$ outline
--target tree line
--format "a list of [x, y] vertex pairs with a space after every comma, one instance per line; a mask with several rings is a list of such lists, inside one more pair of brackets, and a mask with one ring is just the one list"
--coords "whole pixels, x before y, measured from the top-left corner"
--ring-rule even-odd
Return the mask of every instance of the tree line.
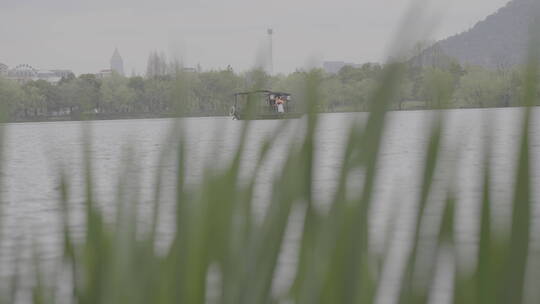
[[[304, 82], [308, 72], [299, 70], [287, 75], [270, 76], [258, 68], [244, 73], [236, 73], [229, 67], [223, 70], [207, 71], [194, 70], [186, 71], [177, 63], [169, 63], [159, 54], [151, 54], [145, 78], [138, 76], [126, 77], [116, 74], [101, 78], [91, 74], [63, 78], [59, 83], [54, 85], [42, 80], [19, 83], [0, 77], [0, 102], [11, 120], [21, 120], [43, 117], [71, 117], [81, 114], [105, 114], [128, 115], [137, 114], [176, 115], [227, 115], [232, 104], [235, 92], [259, 88], [292, 93], [294, 98], [302, 96]], [[451, 61], [443, 65], [425, 67], [417, 66], [411, 62], [403, 64], [403, 75], [394, 93], [393, 109], [485, 107], [503, 107], [519, 105], [521, 97], [519, 93], [523, 84], [524, 76], [520, 68], [491, 70], [475, 66], [464, 66]], [[320, 76], [321, 112], [356, 111], [367, 111], [371, 96], [378, 85], [384, 66], [379, 64], [365, 64], [359, 67], [344, 66], [337, 74], [325, 74], [322, 70], [314, 71]]]

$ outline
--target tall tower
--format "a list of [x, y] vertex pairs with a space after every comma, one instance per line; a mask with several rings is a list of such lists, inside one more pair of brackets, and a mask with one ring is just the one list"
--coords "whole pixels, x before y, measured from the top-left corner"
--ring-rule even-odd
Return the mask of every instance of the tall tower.
[[110, 69], [114, 71], [121, 75], [124, 75], [124, 65], [123, 60], [119, 53], [118, 49], [116, 48], [110, 61]]
[[267, 31], [269, 43], [269, 48], [268, 57], [269, 55], [268, 62], [268, 72], [271, 76], [273, 73], [273, 29], [269, 28]]

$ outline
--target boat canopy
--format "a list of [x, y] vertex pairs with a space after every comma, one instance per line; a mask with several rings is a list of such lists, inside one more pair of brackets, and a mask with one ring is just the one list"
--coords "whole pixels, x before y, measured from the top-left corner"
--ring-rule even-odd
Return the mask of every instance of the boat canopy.
[[270, 98], [281, 97], [287, 97], [288, 100], [290, 100], [291, 94], [289, 93], [282, 92], [278, 92], [266, 90], [258, 90], [256, 91], [240, 92], [233, 94], [236, 96], [240, 96], [251, 95], [260, 94], [269, 96]]

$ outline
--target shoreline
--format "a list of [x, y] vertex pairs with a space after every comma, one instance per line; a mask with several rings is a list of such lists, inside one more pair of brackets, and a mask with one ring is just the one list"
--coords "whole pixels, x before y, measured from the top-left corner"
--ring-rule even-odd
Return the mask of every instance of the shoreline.
[[[221, 113], [205, 113], [207, 114], [200, 113], [196, 114], [180, 115], [169, 113], [158, 114], [156, 113], [117, 113], [113, 114], [90, 114], [66, 116], [38, 116], [33, 118], [12, 120], [4, 122], [9, 124], [28, 123], [63, 122], [94, 121], [123, 120], [150, 119], [184, 118], [213, 117], [229, 117], [229, 115]], [[522, 108], [526, 108], [519, 106], [510, 106], [506, 107], [466, 107], [456, 108], [434, 109], [420, 109], [416, 108], [406, 109], [391, 109], [387, 112], [400, 112], [423, 111], [434, 111], [439, 110], [446, 111], [450, 110], [481, 109], [499, 109]], [[367, 113], [370, 111], [356, 111], [338, 110], [334, 111], [318, 112], [318, 114], [347, 113]]]
[[125, 120], [146, 119], [178, 118], [185, 118], [208, 117], [222, 117], [228, 115], [220, 115], [215, 113], [203, 114], [180, 115], [167, 113], [162, 114], [152, 113], [116, 113], [114, 114], [86, 114], [66, 116], [38, 116], [31, 118], [9, 120], [5, 123], [29, 123], [52, 122], [66, 122], [89, 121]]

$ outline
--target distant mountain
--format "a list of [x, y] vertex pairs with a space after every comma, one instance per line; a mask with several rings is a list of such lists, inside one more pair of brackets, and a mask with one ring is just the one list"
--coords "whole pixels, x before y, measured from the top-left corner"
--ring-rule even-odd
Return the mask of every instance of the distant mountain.
[[479, 22], [470, 30], [438, 42], [414, 59], [415, 63], [421, 65], [434, 65], [442, 56], [446, 58], [450, 57], [456, 59], [462, 64], [480, 65], [489, 68], [504, 68], [525, 63], [528, 47], [530, 26], [537, 12], [538, 4], [536, 0], [513, 0], [494, 14]]

